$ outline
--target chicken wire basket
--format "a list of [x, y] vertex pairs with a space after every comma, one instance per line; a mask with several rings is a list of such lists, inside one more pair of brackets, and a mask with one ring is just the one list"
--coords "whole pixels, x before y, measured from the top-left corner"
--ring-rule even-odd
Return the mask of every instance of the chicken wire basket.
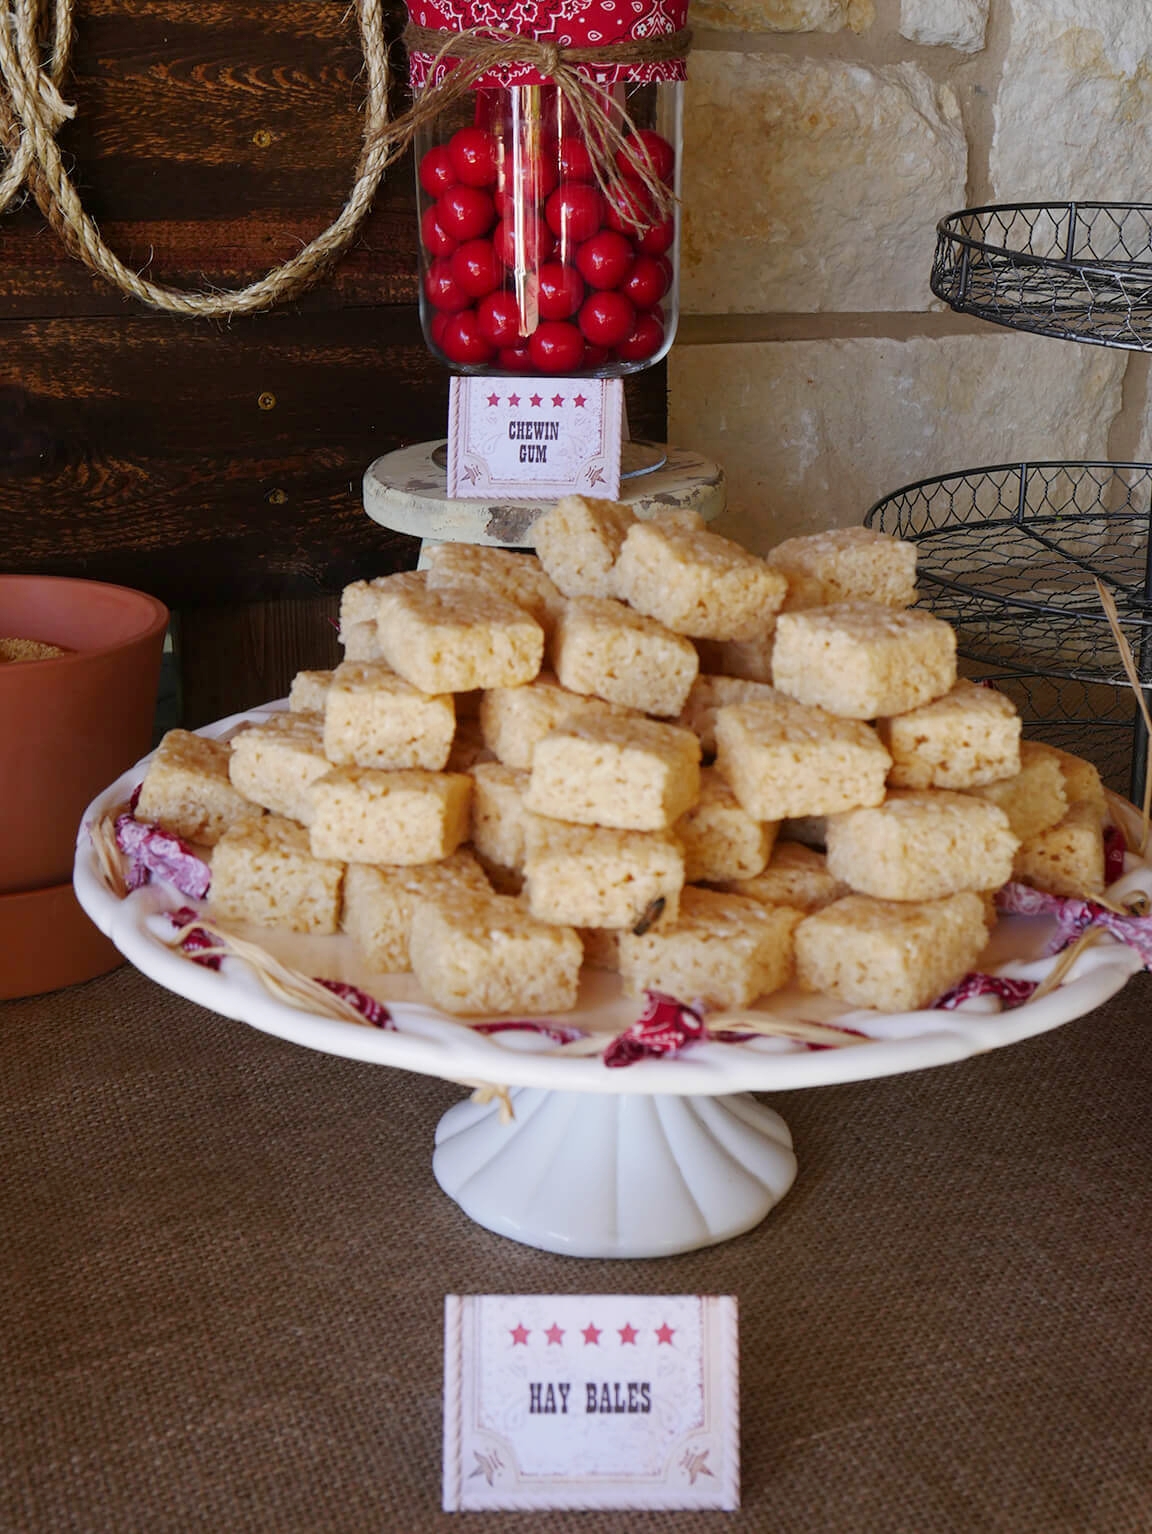
[[1065, 202], [987, 206], [953, 213], [940, 221], [930, 284], [933, 292], [953, 309], [1004, 326], [1047, 336], [1133, 350], [1152, 351], [1152, 203]]
[[965, 674], [992, 681], [1014, 699], [1032, 735], [1089, 757], [1116, 791], [1142, 795], [1147, 746], [1136, 702], [1095, 583], [1098, 578], [1111, 593], [1143, 687], [1152, 687], [1152, 569], [1149, 562], [1149, 528], [1152, 515], [1152, 464], [1092, 461], [1000, 464], [921, 480], [897, 490], [875, 503], [864, 518], [867, 526], [917, 544], [919, 581], [924, 604], [955, 627]]

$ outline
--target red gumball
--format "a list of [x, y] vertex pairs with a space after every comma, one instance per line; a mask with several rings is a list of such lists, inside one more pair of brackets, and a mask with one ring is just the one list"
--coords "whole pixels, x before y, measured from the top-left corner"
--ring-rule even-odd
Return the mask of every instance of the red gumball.
[[495, 354], [495, 349], [481, 333], [476, 312], [472, 310], [450, 315], [441, 335], [440, 348], [448, 360], [462, 366], [482, 366], [490, 362]]
[[600, 227], [606, 210], [604, 198], [597, 188], [583, 183], [562, 184], [548, 199], [545, 208], [545, 216], [549, 227], [560, 240], [562, 246], [570, 249], [590, 238]]
[[616, 188], [606, 210], [604, 221], [606, 227], [622, 233], [635, 240], [659, 219], [650, 194], [643, 185], [636, 183]]
[[583, 362], [583, 369], [587, 371], [601, 368], [607, 363], [610, 355], [608, 348], [586, 345]]
[[419, 180], [424, 191], [433, 197], [439, 197], [458, 181], [451, 154], [447, 146], [437, 146], [429, 150], [422, 158], [419, 167]]
[[478, 239], [463, 243], [450, 258], [452, 274], [470, 298], [480, 298], [499, 287], [504, 277], [503, 267], [493, 247], [492, 240]]
[[597, 347], [613, 348], [630, 337], [636, 324], [636, 312], [632, 303], [620, 293], [611, 291], [593, 293], [585, 302], [579, 311], [578, 324], [586, 340]]
[[620, 291], [640, 310], [652, 309], [663, 297], [670, 283], [670, 274], [666, 276], [662, 261], [647, 255], [639, 255], [624, 280], [619, 286]]
[[592, 182], [595, 178], [592, 159], [586, 144], [579, 137], [565, 136], [560, 143], [558, 155], [559, 175], [565, 182]]
[[654, 311], [638, 315], [635, 326], [630, 335], [617, 345], [616, 352], [620, 360], [630, 362], [644, 361], [652, 357], [662, 346], [664, 339], [664, 327], [662, 321]]
[[498, 145], [496, 140], [481, 127], [465, 127], [457, 131], [449, 142], [448, 148], [457, 181], [471, 187], [481, 188], [491, 186], [497, 181], [498, 163]]
[[624, 281], [634, 261], [633, 246], [623, 234], [610, 230], [602, 229], [578, 247], [575, 258], [576, 268], [589, 286], [598, 289], [614, 289]]
[[439, 348], [444, 329], [450, 319], [450, 315], [441, 311], [434, 311], [428, 320], [427, 327], [429, 337], [433, 344]]
[[529, 346], [526, 342], [522, 346], [501, 348], [497, 355], [497, 365], [504, 372], [516, 374], [530, 374], [536, 371], [531, 359]]
[[433, 307], [444, 312], [453, 313], [466, 309], [470, 303], [469, 295], [457, 279], [452, 267], [451, 258], [442, 258], [433, 262], [424, 277], [424, 296]]
[[662, 182], [670, 182], [675, 165], [675, 151], [669, 142], [654, 130], [642, 129], [631, 136], [616, 154], [616, 163], [622, 175], [634, 182], [643, 182], [644, 178], [635, 161], [640, 162], [651, 176]]
[[421, 233], [424, 246], [434, 257], [448, 257], [457, 249], [458, 241], [446, 233], [439, 221], [437, 204], [430, 204], [421, 216]]
[[585, 347], [584, 338], [576, 325], [566, 322], [546, 321], [539, 325], [529, 340], [529, 352], [532, 363], [543, 372], [561, 375], [574, 373], [583, 365]]
[[525, 195], [538, 204], [542, 204], [555, 190], [560, 182], [560, 169], [554, 157], [542, 151], [535, 155], [525, 158], [522, 165], [521, 180], [525, 190]]
[[484, 189], [455, 184], [440, 197], [437, 206], [439, 223], [447, 235], [461, 242], [478, 238], [489, 231], [495, 221], [495, 207], [491, 196]]
[[497, 256], [508, 269], [534, 269], [552, 253], [554, 243], [553, 236], [542, 218], [532, 213], [527, 219], [521, 240], [517, 240], [515, 226], [511, 219], [505, 218], [497, 227], [493, 236], [493, 243]]
[[492, 292], [483, 297], [477, 307], [477, 316], [481, 334], [495, 346], [502, 348], [516, 348], [523, 342], [526, 347], [526, 339], [521, 337], [520, 327], [521, 317], [518, 303], [514, 294], [507, 292]]
[[639, 250], [644, 254], [656, 257], [661, 256], [670, 249], [675, 240], [675, 219], [670, 217], [651, 226], [642, 233], [637, 241]]
[[544, 320], [565, 320], [577, 312], [585, 296], [585, 286], [580, 276], [573, 268], [557, 262], [547, 262], [539, 268], [537, 293], [539, 313]]

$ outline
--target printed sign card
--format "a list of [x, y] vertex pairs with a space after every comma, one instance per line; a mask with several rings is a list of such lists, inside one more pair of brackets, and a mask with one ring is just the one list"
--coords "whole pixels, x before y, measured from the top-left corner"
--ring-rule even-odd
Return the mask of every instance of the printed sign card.
[[535, 1296], [477, 1295], [446, 1297], [443, 1506], [446, 1511], [561, 1508], [734, 1509], [739, 1506], [738, 1340], [735, 1298], [712, 1296]]
[[450, 497], [461, 499], [549, 499], [575, 492], [593, 498], [615, 499], [619, 496], [623, 393], [620, 379], [468, 376], [451, 379], [447, 490]]

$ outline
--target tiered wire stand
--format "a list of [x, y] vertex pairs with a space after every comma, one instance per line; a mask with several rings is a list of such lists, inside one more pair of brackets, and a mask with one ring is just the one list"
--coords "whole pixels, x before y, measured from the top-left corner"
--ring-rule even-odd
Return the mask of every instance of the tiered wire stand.
[[[866, 524], [918, 543], [920, 577], [933, 610], [955, 625], [968, 674], [987, 677], [1014, 697], [1034, 736], [1090, 756], [1115, 790], [1142, 795], [1148, 742], [1096, 585], [1097, 578], [1111, 591], [1143, 688], [1152, 687], [1152, 464], [1126, 462], [1050, 461], [987, 466], [919, 481], [890, 494], [870, 508]], [[988, 206], [952, 214], [939, 222], [931, 289], [953, 309], [1019, 331], [1131, 351], [1152, 351], [1152, 204], [1069, 202]]]

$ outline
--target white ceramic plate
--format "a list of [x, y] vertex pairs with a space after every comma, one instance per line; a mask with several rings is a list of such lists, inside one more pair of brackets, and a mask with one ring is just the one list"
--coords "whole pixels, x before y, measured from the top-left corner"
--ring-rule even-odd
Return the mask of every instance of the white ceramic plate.
[[[173, 930], [164, 913], [193, 903], [162, 883], [153, 883], [121, 900], [103, 882], [91, 846], [87, 825], [126, 801], [145, 771], [146, 758], [100, 795], [87, 810], [78, 838], [74, 875], [77, 896], [89, 916], [138, 970], [178, 995], [268, 1033], [316, 1050], [454, 1080], [594, 1093], [704, 1095], [781, 1090], [872, 1078], [947, 1063], [1029, 1038], [1089, 1013], [1117, 992], [1142, 965], [1136, 952], [1108, 937], [1083, 952], [1057, 990], [1005, 1013], [986, 997], [953, 1011], [928, 1010], [911, 1013], [844, 1012], [842, 1004], [788, 990], [772, 997], [763, 1014], [839, 1023], [869, 1035], [856, 1046], [816, 1050], [778, 1039], [691, 1045], [678, 1056], [640, 1061], [626, 1068], [608, 1069], [597, 1056], [572, 1056], [543, 1036], [526, 1032], [483, 1034], [423, 1003], [412, 976], [373, 976], [360, 967], [353, 946], [343, 937], [312, 938], [249, 928], [237, 930], [305, 974], [355, 982], [387, 1004], [397, 1028], [394, 1032], [327, 1018], [271, 998], [245, 964], [230, 957], [217, 972], [191, 961], [164, 940]], [[1023, 978], [1042, 979], [1056, 961], [1040, 957], [1050, 927], [1048, 921], [1002, 917], [981, 967]], [[621, 997], [615, 976], [586, 970], [578, 1009], [553, 1021], [612, 1037], [639, 1016], [640, 1002]], [[283, 709], [282, 702], [220, 721], [200, 733], [227, 738], [240, 724]], [[1125, 882], [1152, 891], [1152, 869], [1131, 859]], [[1132, 831], [1136, 819], [1131, 807], [1116, 799], [1113, 809]]]

